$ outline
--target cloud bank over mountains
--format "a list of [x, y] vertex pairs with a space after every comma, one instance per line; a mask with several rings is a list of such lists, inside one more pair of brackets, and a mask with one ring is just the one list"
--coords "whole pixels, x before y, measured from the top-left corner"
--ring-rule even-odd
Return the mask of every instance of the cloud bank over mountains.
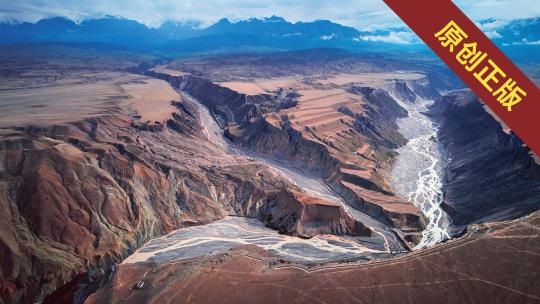
[[[309, 22], [290, 22], [281, 17], [274, 16], [265, 18], [250, 18], [246, 20], [234, 21], [224, 18], [209, 26], [204, 26], [197, 22], [177, 22], [167, 21], [155, 29], [133, 20], [108, 16], [103, 18], [89, 19], [78, 22], [62, 17], [42, 19], [36, 23], [20, 22], [0, 22], [0, 44], [8, 44], [30, 42], [97, 42], [130, 45], [151, 46], [173, 44], [179, 45], [181, 41], [196, 39], [190, 43], [201, 43], [195, 38], [202, 37], [221, 37], [221, 42], [227, 44], [263, 45], [280, 48], [339, 47], [355, 47], [364, 43], [381, 43], [399, 45], [423, 45], [422, 41], [406, 27], [398, 27], [383, 29], [360, 30], [326, 20], [320, 20]], [[493, 41], [501, 46], [524, 45], [540, 45], [540, 18], [521, 19], [512, 21], [490, 18], [476, 23]]]
[[[340, 48], [355, 52], [388, 53], [399, 51], [431, 53], [421, 40], [400, 21], [388, 21], [395, 17], [381, 0], [359, 1], [339, 1], [333, 5], [323, 0], [317, 0], [320, 6], [292, 1], [284, 17], [252, 17], [278, 10], [285, 2], [278, 0], [262, 3], [245, 0], [233, 1], [226, 9], [223, 5], [226, 1], [210, 0], [202, 4], [189, 0], [176, 4], [163, 0], [142, 2], [134, 0], [130, 9], [122, 10], [122, 0], [111, 4], [96, 0], [94, 6], [84, 1], [76, 2], [60, 0], [49, 3], [49, 0], [40, 0], [44, 5], [39, 6], [37, 1], [22, 0], [9, 5], [4, 2], [0, 4], [0, 29], [0, 44], [44, 42], [79, 43], [96, 43], [116, 45], [135, 50], [155, 51], [173, 56], [199, 52], [232, 51], [237, 52], [294, 50], [325, 47]], [[479, 27], [509, 56], [519, 60], [524, 59], [540, 63], [540, 17], [513, 19], [490, 18], [476, 19]], [[508, 5], [507, 1], [491, 1], [491, 14], [484, 10], [483, 15], [496, 14], [494, 8]], [[123, 17], [88, 17], [106, 12], [121, 12]], [[481, 4], [487, 1], [479, 1], [472, 4], [462, 4], [472, 12], [479, 10]], [[221, 18], [228, 15], [240, 16], [250, 14], [248, 18], [242, 20]], [[533, 13], [538, 5], [532, 2], [526, 10]], [[217, 7], [223, 7], [223, 12], [216, 11], [209, 3], [215, 3]], [[365, 24], [351, 26], [353, 19]], [[179, 18], [188, 18], [180, 21], [163, 20]], [[367, 3], [360, 9], [356, 2]], [[310, 17], [302, 8], [313, 13]], [[57, 17], [38, 19], [49, 15]], [[156, 25], [148, 25], [152, 19]], [[33, 19], [28, 22], [21, 22], [25, 19]]]
[[[404, 25], [396, 15], [380, 0], [271, 0], [267, 1], [249, 0], [184, 0], [180, 1], [170, 0], [120, 0], [116, 1], [100, 0], [18, 0], [18, 1], [0, 1], [0, 21], [24, 21], [35, 22], [46, 17], [62, 16], [79, 21], [86, 19], [99, 18], [108, 15], [125, 17], [153, 27], [158, 27], [166, 21], [196, 22], [204, 26], [209, 26], [224, 17], [234, 21], [256, 17], [260, 18], [275, 15], [281, 16], [290, 21], [310, 21], [325, 19], [361, 30], [402, 27]], [[472, 20], [481, 20], [490, 18], [508, 20], [536, 17], [540, 17], [540, 0], [479, 0], [475, 1], [465, 0], [456, 0], [455, 2]], [[386, 38], [396, 42], [406, 40], [403, 34], [393, 33]], [[363, 37], [367, 39], [385, 39], [374, 37]]]

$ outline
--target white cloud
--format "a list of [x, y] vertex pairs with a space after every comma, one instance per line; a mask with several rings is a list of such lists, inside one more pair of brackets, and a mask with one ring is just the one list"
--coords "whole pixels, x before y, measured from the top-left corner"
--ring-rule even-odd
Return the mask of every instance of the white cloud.
[[501, 19], [488, 19], [490, 20], [486, 20], [479, 22], [474, 23], [485, 33], [488, 38], [495, 39], [502, 38], [502, 36], [497, 30], [504, 27], [510, 23], [510, 21]]
[[499, 19], [494, 19], [490, 20], [481, 22], [477, 22], [476, 25], [483, 31], [493, 31], [503, 27], [511, 23], [507, 20]]
[[[187, 21], [200, 20], [206, 26], [224, 17], [234, 20], [247, 19], [251, 17], [259, 18], [274, 15], [280, 16], [290, 21], [312, 21], [318, 19], [326, 19], [362, 30], [369, 29], [392, 28], [404, 26], [403, 22], [387, 7], [382, 0], [269, 0], [265, 1], [255, 0], [151, 0], [29, 0], [5, 1], [0, 1], [0, 21], [11, 20], [29, 21], [33, 22], [45, 17], [58, 16], [64, 16], [77, 20], [99, 17], [106, 15], [121, 16], [153, 26], [158, 26], [165, 21]], [[478, 0], [474, 1], [466, 0], [455, 0], [456, 5], [475, 21], [490, 18], [513, 20], [519, 18], [535, 17], [540, 16], [540, 0]]]
[[511, 43], [514, 45], [540, 45], [540, 40], [530, 41], [525, 38], [520, 41], [514, 42]]
[[493, 39], [502, 38], [502, 35], [496, 31], [486, 31], [485, 33], [487, 37]]
[[337, 36], [335, 35], [337, 34], [333, 33], [330, 35], [324, 35], [319, 38], [322, 40], [330, 40], [335, 38]]
[[383, 42], [397, 44], [410, 44], [419, 42], [418, 38], [414, 33], [410, 32], [405, 32], [403, 31], [397, 32], [392, 31], [386, 34], [369, 35], [365, 35], [357, 37], [357, 40], [377, 42]]
[[118, 16], [136, 20], [151, 26], [158, 26], [166, 20], [183, 21], [200, 20], [207, 26], [224, 17], [234, 21], [248, 19], [252, 17], [260, 18], [274, 15], [282, 17], [289, 21], [311, 21], [321, 19], [327, 19], [345, 25], [361, 28], [373, 26], [403, 25], [400, 19], [380, 0], [365, 0], [361, 1], [351, 0], [270, 0], [266, 1], [254, 0], [151, 0], [118, 0], [114, 1], [106, 0], [19, 0], [15, 1], [0, 1], [0, 21], [15, 20], [34, 22], [44, 17], [63, 16], [77, 20], [100, 17], [107, 15]]
[[302, 33], [297, 32], [295, 33], [288, 33], [283, 35], [283, 37], [291, 37], [298, 36], [302, 36]]

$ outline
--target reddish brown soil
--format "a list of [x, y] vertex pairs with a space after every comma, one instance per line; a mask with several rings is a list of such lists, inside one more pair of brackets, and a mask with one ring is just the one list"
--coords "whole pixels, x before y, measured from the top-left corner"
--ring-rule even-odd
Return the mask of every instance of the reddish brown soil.
[[[540, 212], [519, 220], [474, 227], [477, 231], [445, 244], [392, 259], [361, 264], [334, 264], [311, 268], [285, 263], [269, 256], [257, 248], [249, 247], [238, 248], [226, 254], [172, 264], [159, 265], [139, 264], [122, 265], [111, 285], [89, 298], [87, 303], [195, 303], [540, 303], [540, 276], [538, 272], [540, 243], [538, 232], [540, 225]], [[132, 287], [142, 280], [146, 287], [138, 290]]]

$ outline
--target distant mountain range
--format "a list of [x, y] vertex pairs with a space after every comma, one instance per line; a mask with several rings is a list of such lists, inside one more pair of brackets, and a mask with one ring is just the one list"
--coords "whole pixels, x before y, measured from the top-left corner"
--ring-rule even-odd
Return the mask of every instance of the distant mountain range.
[[[171, 22], [165, 22], [158, 28], [152, 28], [132, 20], [113, 17], [85, 20], [79, 23], [62, 17], [57, 17], [41, 20], [36, 23], [6, 23], [0, 24], [0, 38], [2, 44], [9, 44], [27, 42], [90, 42], [113, 43], [135, 48], [177, 48], [189, 50], [212, 48], [216, 46], [253, 45], [291, 49], [314, 46], [332, 46], [336, 44], [351, 43], [358, 37], [362, 35], [358, 30], [325, 20], [321, 20], [307, 23], [302, 22], [290, 23], [279, 17], [273, 16], [268, 18], [260, 19], [254, 18], [237, 22], [232, 22], [227, 19], [222, 19], [207, 28], [196, 28], [195, 24]], [[209, 39], [217, 42], [208, 42]]]
[[[398, 50], [402, 51], [427, 52], [425, 45], [407, 28], [398, 28], [369, 31], [362, 31], [325, 20], [319, 20], [311, 22], [289, 22], [282, 18], [275, 16], [259, 19], [255, 18], [234, 22], [224, 18], [206, 28], [200, 28], [197, 23], [164, 22], [159, 28], [152, 28], [133, 20], [109, 16], [104, 18], [84, 20], [78, 23], [63, 17], [43, 19], [35, 23], [19, 22], [0, 23], [0, 44], [11, 44], [41, 42], [96, 43], [113, 44], [136, 50], [150, 50], [172, 54], [199, 52], [258, 50], [292, 50], [321, 47], [336, 47], [356, 51], [390, 52]], [[497, 44], [513, 59], [540, 62], [540, 17], [510, 21], [491, 19], [483, 20], [477, 23], [491, 39]]]

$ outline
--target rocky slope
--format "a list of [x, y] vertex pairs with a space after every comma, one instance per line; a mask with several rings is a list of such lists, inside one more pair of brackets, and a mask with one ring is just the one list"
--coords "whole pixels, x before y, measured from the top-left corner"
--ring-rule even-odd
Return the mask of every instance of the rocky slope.
[[225, 87], [220, 86], [206, 79], [189, 75], [175, 77], [164, 74], [147, 72], [145, 73], [168, 81], [174, 87], [185, 92], [201, 101], [212, 113], [221, 125], [241, 124], [246, 122], [253, 118], [259, 117], [266, 113], [275, 112], [281, 109], [289, 108], [296, 105], [295, 99], [289, 95], [268, 94], [250, 95], [240, 93]]
[[[336, 109], [351, 121], [346, 123], [346, 129], [340, 133], [341, 139], [331, 142], [320, 140], [323, 136], [314, 128], [298, 126], [293, 123], [285, 110], [272, 116], [262, 114], [256, 117], [251, 117], [240, 124], [227, 125], [225, 131], [228, 138], [252, 151], [269, 156], [275, 159], [288, 162], [308, 173], [323, 179], [338, 193], [356, 208], [377, 218], [392, 226], [408, 232], [419, 232], [423, 226], [422, 215], [413, 206], [403, 202], [392, 194], [385, 181], [384, 166], [388, 166], [394, 149], [405, 143], [397, 128], [396, 119], [407, 113], [382, 89], [351, 86], [347, 90], [366, 101], [361, 105], [361, 112], [357, 108], [359, 104], [343, 105]], [[368, 177], [357, 174], [355, 170], [366, 170], [361, 166], [350, 162], [353, 157], [366, 157], [355, 152], [367, 144], [375, 152], [367, 157], [373, 159], [373, 175]], [[203, 102], [212, 104], [212, 99], [200, 99]], [[227, 98], [220, 101], [227, 102]]]
[[[465, 238], [407, 256], [363, 265], [331, 264], [312, 270], [309, 265], [295, 265], [254, 248], [236, 248], [229, 253], [213, 255], [175, 264], [117, 264], [149, 240], [182, 227], [207, 224], [230, 215], [257, 219], [281, 233], [308, 239], [321, 234], [338, 234], [386, 257], [396, 254], [396, 248], [388, 245], [386, 236], [392, 235], [402, 250], [415, 245], [426, 222], [419, 209], [392, 193], [387, 177], [397, 148], [406, 142], [397, 129], [396, 119], [407, 115], [391, 94], [412, 102], [418, 98], [437, 98], [437, 89], [446, 87], [448, 79], [434, 79], [409, 73], [385, 73], [360, 59], [344, 60], [341, 55], [324, 64], [325, 69], [340, 61], [345, 72], [354, 64], [360, 74], [305, 75], [313, 68], [302, 63], [294, 66], [302, 75], [301, 81], [289, 75], [281, 67], [293, 64], [281, 58], [279, 85], [261, 94], [245, 94], [215, 83], [210, 76], [172, 76], [130, 67], [130, 71], [161, 79], [201, 101], [219, 121], [230, 141], [251, 154], [231, 153], [212, 138], [219, 132], [208, 127], [196, 102], [184, 97], [166, 102], [175, 109], [165, 120], [144, 120], [125, 96], [112, 94], [103, 100], [94, 93], [104, 91], [101, 87], [83, 88], [91, 94], [80, 104], [91, 109], [83, 117], [75, 115], [64, 121], [37, 125], [31, 119], [16, 126], [3, 122], [0, 131], [0, 207], [4, 214], [0, 222], [0, 293], [4, 303], [29, 303], [45, 299], [45, 303], [81, 302], [92, 292], [99, 289], [87, 302], [161, 301], [165, 298], [183, 302], [189, 299], [238, 302], [308, 301], [347, 302], [352, 298], [375, 302], [434, 302], [444, 290], [454, 302], [480, 301], [485, 294], [494, 295], [504, 301], [526, 303], [539, 299], [532, 287], [538, 280], [535, 270], [538, 238], [534, 232], [538, 223], [538, 214], [512, 222], [474, 226]], [[479, 105], [460, 97], [449, 97], [453, 103], [438, 102], [431, 114], [442, 124], [439, 140], [451, 160], [446, 175], [446, 208], [453, 218], [456, 229], [475, 222], [513, 218], [538, 208], [538, 166], [515, 136], [504, 133], [500, 127]], [[100, 79], [113, 80], [80, 65], [84, 78], [69, 79], [73, 74], [50, 75], [47, 82], [35, 85], [41, 88], [90, 83]], [[303, 190], [301, 183], [268, 163], [266, 159], [298, 171], [300, 176], [309, 176], [340, 198]], [[44, 102], [26, 101], [32, 117], [50, 116], [55, 95], [42, 94]], [[224, 71], [207, 63], [202, 68], [213, 68], [218, 77], [236, 71], [233, 59]], [[123, 75], [118, 83], [144, 82], [144, 76]], [[149, 284], [140, 290], [133, 288], [147, 272]], [[28, 79], [16, 80], [9, 78], [17, 84], [16, 93], [27, 85]], [[331, 243], [346, 247], [334, 236], [328, 236]], [[480, 290], [465, 299], [462, 291]], [[208, 282], [224, 288], [208, 290]], [[264, 69], [276, 68], [265, 59]], [[266, 75], [261, 69], [249, 75]], [[299, 90], [289, 90], [290, 80]], [[374, 219], [382, 226], [367, 225]], [[362, 213], [366, 222], [353, 216]], [[525, 261], [515, 268], [514, 260]], [[371, 259], [363, 255], [354, 261]], [[479, 259], [477, 252], [488, 252]], [[494, 269], [483, 275], [483, 269]], [[321, 271], [328, 280], [321, 280]]]
[[130, 112], [125, 96], [111, 98], [108, 102], [110, 111], [104, 115], [59, 124], [32, 126], [32, 122], [24, 122], [18, 127], [2, 126], [0, 137], [0, 208], [5, 212], [0, 222], [1, 267], [0, 281], [3, 303], [29, 303], [41, 300], [58, 288], [66, 284], [50, 301], [66, 298], [62, 291], [74, 292], [73, 286], [81, 283], [88, 288], [77, 290], [79, 298], [99, 286], [99, 282], [120, 262], [137, 248], [152, 238], [182, 227], [207, 223], [231, 215], [236, 215], [266, 219], [269, 225], [285, 233], [307, 237], [322, 233], [365, 235], [371, 233], [336, 206], [316, 200], [260, 162], [226, 154], [221, 148], [209, 142], [199, 121], [199, 110], [188, 101], [178, 100], [171, 102], [178, 110], [163, 122], [139, 123], [136, 114]]
[[372, 236], [372, 231], [362, 223], [353, 220], [338, 204], [297, 192], [285, 191], [280, 191], [265, 204], [258, 213], [261, 219], [267, 226], [278, 230], [283, 233], [289, 233], [301, 237], [312, 237], [319, 234], [350, 235], [353, 236]]
[[[170, 75], [146, 72], [201, 100], [220, 122], [230, 140], [254, 154], [233, 154], [215, 141], [196, 104], [189, 99], [167, 100], [176, 109], [164, 120], [145, 120], [133, 109], [123, 87], [85, 86], [94, 83], [144, 83], [144, 77], [127, 73], [103, 75], [104, 69], [127, 69], [138, 74], [146, 71], [130, 62], [117, 65], [115, 57], [97, 65], [91, 62], [92, 53], [73, 67], [55, 47], [56, 61], [50, 66], [27, 58], [14, 65], [10, 56], [2, 59], [0, 90], [0, 196], [0, 290], [1, 303], [59, 303], [82, 302], [92, 292], [100, 290], [88, 299], [89, 303], [188, 301], [247, 302], [323, 301], [328, 302], [389, 302], [434, 303], [444, 294], [450, 302], [482, 302], [488, 296], [501, 302], [532, 303], [540, 299], [535, 288], [538, 284], [538, 213], [513, 221], [471, 226], [465, 237], [402, 257], [384, 236], [393, 235], [402, 250], [415, 244], [426, 222], [418, 209], [392, 193], [387, 180], [396, 147], [405, 144], [394, 121], [406, 114], [390, 95], [394, 94], [408, 101], [439, 96], [433, 88], [446, 89], [452, 79], [431, 75], [417, 78], [416, 73], [383, 73], [396, 66], [379, 58], [375, 63], [361, 57], [328, 50], [253, 56], [238, 69], [236, 63], [242, 54], [226, 60], [226, 69], [204, 61], [190, 71], [202, 77]], [[431, 112], [442, 126], [438, 139], [450, 160], [446, 177], [446, 207], [459, 229], [471, 223], [517, 217], [538, 208], [538, 166], [515, 136], [506, 134], [473, 99], [459, 94], [442, 99]], [[257, 219], [279, 232], [305, 238], [326, 234], [327, 243], [343, 249], [355, 242], [366, 251], [344, 263], [317, 265], [292, 263], [259, 248], [244, 247], [173, 264], [119, 263], [149, 240], [179, 228], [210, 223], [230, 215]], [[304, 78], [292, 80], [298, 90], [278, 89], [252, 95], [221, 86], [202, 73], [211, 69], [213, 77], [230, 80], [259, 64], [249, 77], [273, 75], [290, 77], [289, 65]], [[325, 194], [302, 190], [302, 185], [262, 159], [254, 160], [261, 154], [327, 186], [339, 199], [325, 199]], [[365, 263], [374, 252], [390, 260]], [[366, 222], [375, 219], [382, 224], [375, 229]], [[331, 74], [333, 65], [342, 73], [356, 72], [360, 74]], [[349, 209], [338, 203], [340, 198], [348, 203]], [[19, 99], [22, 111], [12, 112], [16, 107]], [[264, 234], [259, 241], [263, 242], [273, 234]], [[82, 90], [82, 100], [72, 98]], [[314, 65], [323, 56], [329, 60]], [[363, 214], [365, 222], [352, 215]], [[157, 103], [149, 98], [150, 109]], [[134, 288], [143, 279], [143, 288]]]
[[478, 98], [471, 91], [458, 91], [439, 100], [430, 111], [433, 118], [441, 124], [438, 139], [447, 160], [444, 175], [445, 209], [452, 219], [454, 228], [460, 230], [472, 223], [515, 218], [529, 213], [540, 208], [540, 166], [527, 147], [512, 133], [504, 130], [502, 125], [491, 115], [486, 110]]

